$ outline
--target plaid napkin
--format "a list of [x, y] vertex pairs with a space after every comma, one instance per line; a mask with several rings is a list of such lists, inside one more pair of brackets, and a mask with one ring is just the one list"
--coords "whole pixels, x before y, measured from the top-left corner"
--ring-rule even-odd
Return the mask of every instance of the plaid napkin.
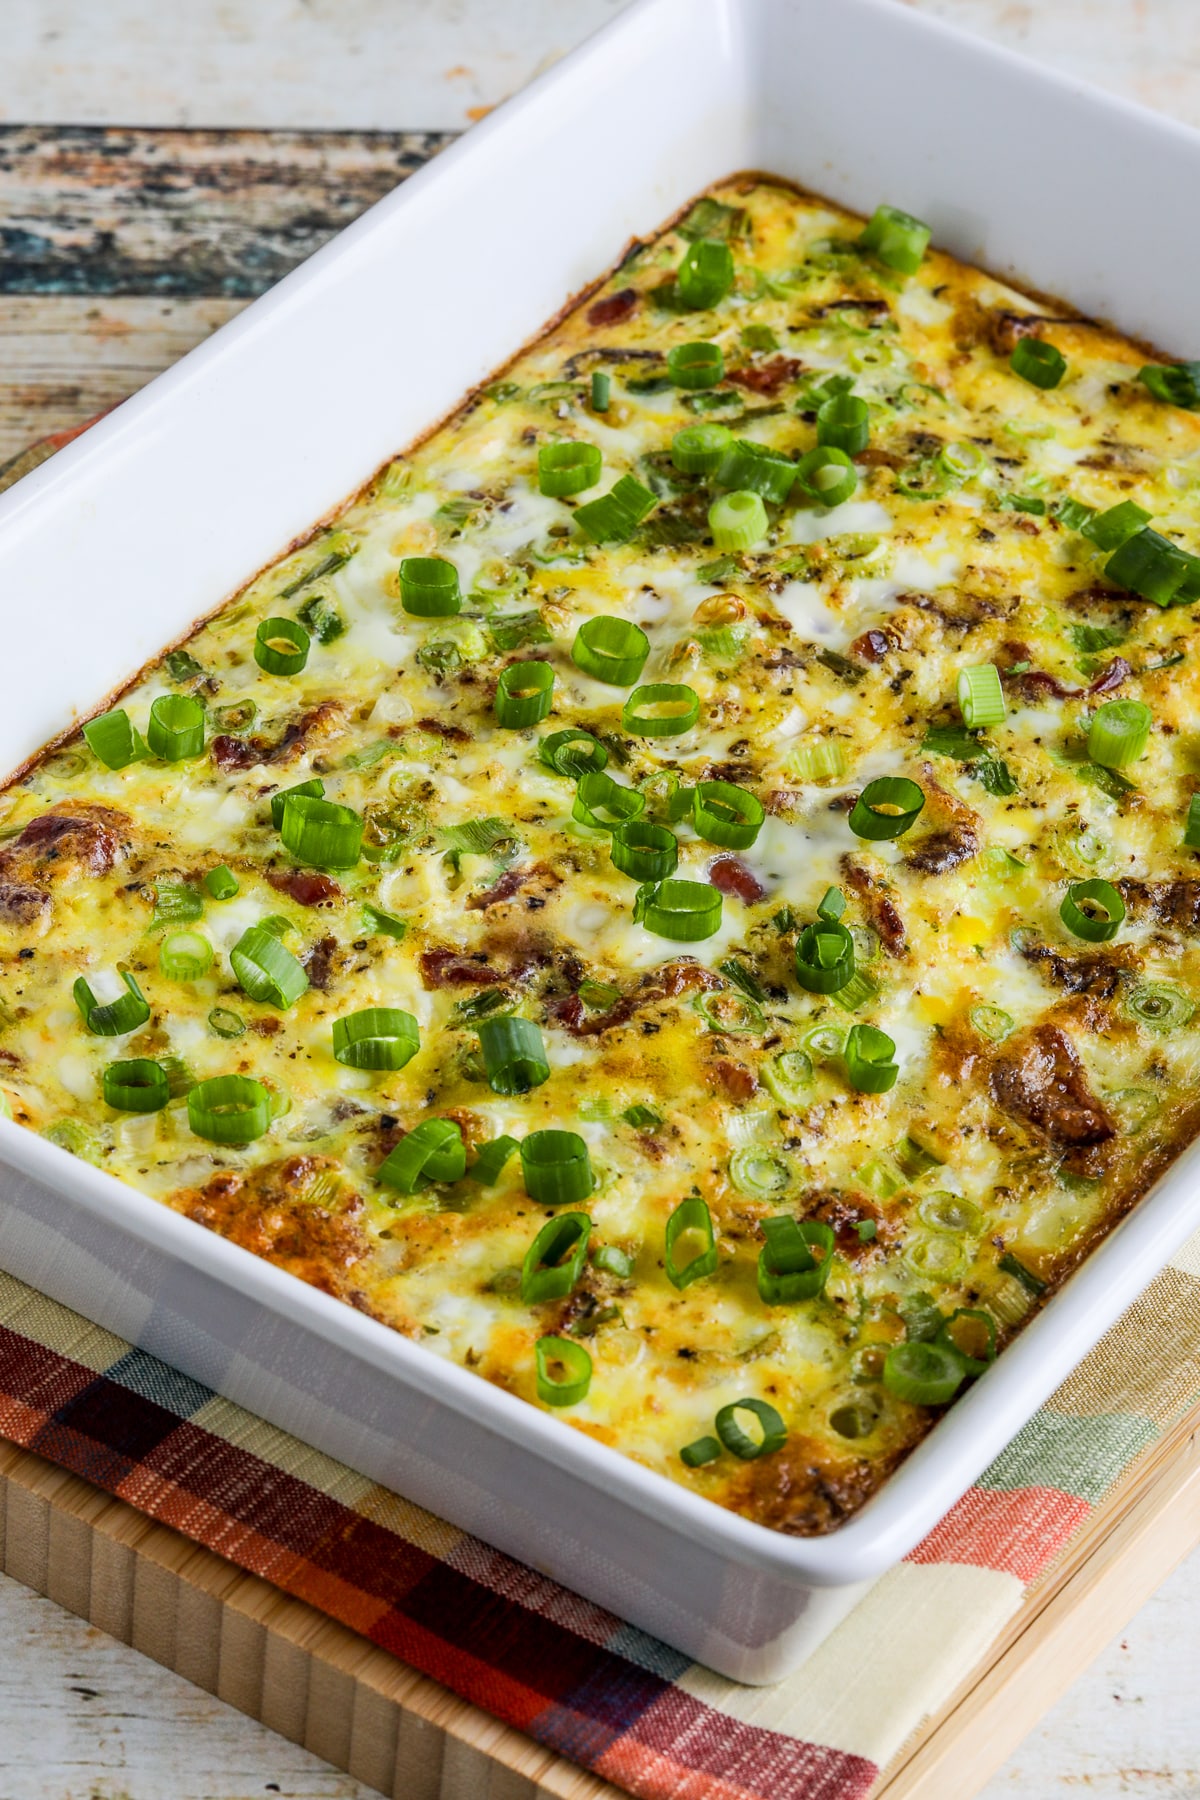
[[[1191, 1240], [937, 1528], [874, 1588], [798, 1672], [773, 1688], [742, 1688], [299, 1441], [0, 1272], [0, 1433], [314, 1606], [505, 1722], [641, 1800], [862, 1800], [916, 1728], [948, 1698], [1109, 1491], [1200, 1396], [1200, 1235]], [[0, 488], [44, 458], [40, 445], [0, 474]]]
[[799, 1671], [776, 1687], [749, 1689], [730, 1682], [263, 1421], [10, 1277], [0, 1273], [0, 1434], [71, 1471], [331, 1616], [493, 1715], [643, 1800], [861, 1800], [922, 1719], [937, 1709], [1005, 1627], [1028, 1588], [1051, 1564], [1113, 1485], [1197, 1397], [1200, 1387], [1200, 1236], [1192, 1240], [931, 1535], [879, 1583]]

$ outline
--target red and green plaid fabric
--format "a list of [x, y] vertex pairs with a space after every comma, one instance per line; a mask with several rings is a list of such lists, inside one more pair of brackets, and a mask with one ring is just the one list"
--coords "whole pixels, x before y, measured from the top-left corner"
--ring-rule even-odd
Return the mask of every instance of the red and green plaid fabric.
[[314, 1606], [544, 1745], [645, 1800], [855, 1800], [870, 1793], [880, 1770], [1002, 1630], [1021, 1600], [1111, 1487], [1196, 1397], [1200, 1306], [1200, 1245], [1197, 1239], [1166, 1271], [925, 1542], [878, 1584], [796, 1675], [770, 1689], [743, 1689], [289, 1436], [9, 1277], [0, 1275], [0, 1433]]

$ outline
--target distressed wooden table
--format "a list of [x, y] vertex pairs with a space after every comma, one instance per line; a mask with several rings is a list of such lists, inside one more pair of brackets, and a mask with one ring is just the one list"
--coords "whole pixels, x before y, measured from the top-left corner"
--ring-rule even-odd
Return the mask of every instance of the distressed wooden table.
[[[480, 114], [621, 7], [622, 0], [196, 0], [181, 9], [146, 0], [0, 0], [0, 461], [122, 399], [208, 334]], [[0, 1660], [0, 1796], [15, 1800], [232, 1800], [272, 1791], [302, 1800], [368, 1800], [367, 1789], [127, 1648], [0, 1576], [0, 1631], [13, 1653]], [[982, 1800], [1044, 1800], [1084, 1789], [1093, 1800], [1131, 1796], [1194, 1800], [1200, 1795], [1200, 1732], [1193, 1699], [1200, 1656], [1200, 1559], [1190, 1560], [992, 1781]], [[1200, 6], [1191, 0], [912, 0], [926, 11], [1200, 126]]]

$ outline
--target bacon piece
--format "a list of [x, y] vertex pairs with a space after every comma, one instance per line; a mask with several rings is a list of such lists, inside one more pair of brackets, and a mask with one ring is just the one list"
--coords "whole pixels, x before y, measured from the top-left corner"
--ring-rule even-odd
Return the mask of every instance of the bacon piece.
[[479, 986], [500, 985], [511, 977], [503, 970], [490, 966], [483, 952], [471, 954], [440, 947], [436, 947], [421, 952], [417, 959], [425, 987], [430, 990], [448, 986]]
[[1085, 1069], [1070, 1039], [1056, 1023], [1042, 1023], [1013, 1041], [993, 1062], [990, 1077], [991, 1094], [999, 1108], [1031, 1125], [1057, 1147], [1069, 1150], [1087, 1149], [1105, 1143], [1115, 1135], [1116, 1126], [1102, 1103], [1090, 1090]]
[[471, 733], [464, 728], [441, 720], [425, 717], [417, 721], [418, 728], [447, 742], [466, 743], [471, 741]]
[[973, 858], [979, 851], [981, 821], [973, 809], [937, 783], [932, 764], [923, 763], [920, 768], [925, 781], [927, 800], [932, 799], [944, 822], [918, 840], [904, 858], [905, 866], [919, 872], [934, 875], [948, 872]]
[[723, 894], [739, 898], [746, 904], [752, 904], [765, 899], [767, 891], [758, 878], [740, 858], [729, 854], [719, 856], [710, 863], [708, 873], [711, 884]]
[[[1027, 703], [1036, 704], [1046, 696], [1063, 699], [1110, 693], [1119, 688], [1132, 672], [1132, 667], [1125, 658], [1117, 656], [1085, 687], [1071, 687], [1049, 672], [1033, 669], [1014, 672], [1011, 667], [1002, 670], [1005, 681], [1014, 686]], [[1000, 654], [1017, 663], [1029, 661], [1033, 653], [1023, 643], [1010, 641], [1000, 646]]]
[[547, 1009], [556, 1022], [574, 1036], [583, 1037], [599, 1035], [627, 1023], [639, 1009], [688, 992], [718, 988], [722, 985], [721, 977], [692, 958], [680, 957], [647, 974], [635, 992], [621, 995], [605, 1012], [588, 1012], [578, 992], [553, 998], [547, 1002]]
[[597, 1036], [628, 1022], [636, 1010], [638, 1000], [632, 995], [623, 995], [604, 1012], [589, 1012], [579, 993], [554, 998], [547, 1003], [547, 1010], [556, 1023], [575, 1037]]
[[1135, 917], [1149, 915], [1155, 922], [1172, 927], [1186, 934], [1193, 934], [1200, 930], [1200, 881], [1182, 878], [1168, 881], [1148, 883], [1126, 879], [1117, 884], [1128, 908]]
[[272, 743], [261, 736], [244, 738], [221, 734], [212, 740], [211, 751], [214, 762], [223, 770], [246, 769], [262, 764], [270, 766], [290, 762], [303, 755], [313, 742], [322, 742], [338, 734], [342, 728], [344, 709], [339, 701], [322, 701], [288, 724], [279, 739]]
[[848, 647], [849, 655], [867, 663], [876, 664], [883, 660], [893, 646], [892, 640], [888, 633], [881, 629], [871, 628], [859, 635]]
[[311, 986], [322, 992], [328, 992], [346, 960], [346, 955], [335, 937], [327, 935], [317, 941], [305, 960], [304, 964]]
[[767, 362], [730, 371], [728, 375], [729, 381], [754, 393], [773, 398], [783, 385], [795, 380], [804, 365], [797, 359], [780, 355], [772, 358]]
[[754, 1071], [746, 1065], [728, 1058], [719, 1058], [711, 1066], [710, 1075], [714, 1085], [721, 1089], [728, 1098], [738, 1104], [746, 1104], [758, 1090], [759, 1084]]
[[275, 890], [288, 895], [299, 904], [311, 907], [330, 904], [342, 896], [340, 885], [328, 875], [310, 870], [279, 868], [267, 870], [267, 882]]
[[1098, 1000], [1111, 1000], [1126, 977], [1142, 967], [1141, 958], [1128, 946], [1115, 946], [1110, 949], [1100, 949], [1077, 956], [1065, 956], [1047, 944], [1031, 943], [1021, 947], [1021, 957], [1041, 970], [1052, 983], [1070, 994], [1082, 994]]
[[17, 882], [0, 882], [0, 921], [13, 926], [28, 926], [43, 917], [49, 911], [51, 904], [50, 897], [45, 891], [29, 884]]
[[[485, 910], [514, 898], [522, 888], [535, 881], [544, 890], [549, 891], [561, 884], [561, 877], [543, 862], [507, 869], [492, 886], [467, 898], [465, 902], [465, 910]], [[524, 903], [531, 911], [545, 905], [545, 892], [525, 895]]]
[[629, 318], [637, 308], [640, 296], [634, 288], [626, 288], [596, 301], [589, 308], [586, 315], [588, 325], [603, 327], [619, 323]]
[[[862, 1194], [856, 1194], [852, 1197], [836, 1191], [817, 1190], [806, 1194], [803, 1201], [804, 1217], [827, 1224], [833, 1231], [837, 1250], [850, 1261], [870, 1260], [876, 1254], [879, 1244], [894, 1239], [895, 1229], [890, 1219]], [[864, 1242], [858, 1234], [858, 1226], [869, 1221], [875, 1223], [877, 1236]]]
[[868, 919], [888, 954], [899, 958], [906, 953], [906, 928], [899, 912], [882, 882], [869, 870], [861, 865], [848, 853], [841, 858], [841, 871], [846, 882], [862, 903]]
[[1085, 691], [1091, 695], [1105, 694], [1116, 690], [1132, 672], [1132, 666], [1125, 658], [1117, 656], [1109, 664], [1091, 683]]

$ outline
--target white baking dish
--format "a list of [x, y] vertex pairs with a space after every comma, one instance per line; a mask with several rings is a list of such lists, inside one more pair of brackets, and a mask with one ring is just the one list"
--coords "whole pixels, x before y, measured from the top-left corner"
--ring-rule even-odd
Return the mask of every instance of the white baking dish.
[[[0, 767], [14, 767], [226, 595], [441, 414], [619, 254], [712, 180], [746, 167], [784, 174], [863, 211], [885, 198], [931, 221], [938, 243], [1189, 356], [1200, 356], [1200, 241], [1179, 230], [1200, 187], [1200, 137], [952, 33], [887, 0], [644, 0], [403, 187], [232, 324], [0, 501], [0, 589], [8, 615]], [[216, 1389], [732, 1676], [766, 1682], [796, 1664], [872, 1579], [909, 1552], [1200, 1221], [1195, 1151], [1189, 1152], [865, 1509], [834, 1537], [796, 1541], [724, 1512], [210, 1234], [11, 1123], [0, 1122], [0, 1264]]]

